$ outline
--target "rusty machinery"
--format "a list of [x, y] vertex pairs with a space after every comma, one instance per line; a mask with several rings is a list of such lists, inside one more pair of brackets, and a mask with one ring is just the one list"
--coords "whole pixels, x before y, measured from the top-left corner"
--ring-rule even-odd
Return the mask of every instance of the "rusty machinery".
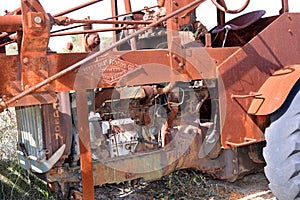
[[[239, 13], [247, 7], [249, 0], [238, 10], [229, 10], [224, 0], [213, 0], [211, 5], [216, 7], [218, 25], [209, 31], [195, 16], [195, 11], [205, 0], [184, 0], [180, 1], [160, 0], [157, 5], [132, 12], [130, 0], [124, 0], [126, 14], [119, 14], [117, 0], [111, 0], [112, 17], [104, 20], [76, 19], [65, 17], [68, 13], [101, 1], [95, 0], [55, 15], [47, 14], [38, 0], [21, 0], [21, 8], [0, 17], [1, 44], [0, 65], [1, 77], [0, 82], [1, 108], [15, 107], [19, 133], [18, 154], [21, 167], [46, 175], [49, 188], [60, 193], [61, 197], [94, 199], [94, 185], [128, 181], [138, 179], [155, 180], [177, 169], [193, 168], [223, 180], [234, 181], [248, 173], [261, 170], [264, 166], [273, 193], [280, 199], [294, 199], [299, 197], [298, 135], [299, 131], [299, 104], [300, 50], [299, 13], [288, 13], [288, 0], [282, 0], [282, 8], [277, 16], [263, 17], [265, 10], [253, 11], [226, 22], [224, 13]], [[100, 42], [99, 38], [86, 36], [88, 52], [57, 53], [50, 50], [48, 44], [51, 37], [75, 34], [90, 34], [105, 31], [113, 31], [113, 44], [105, 50], [93, 50]], [[18, 46], [18, 55], [6, 55], [4, 46], [15, 41]], [[112, 28], [100, 29], [90, 29], [92, 24], [112, 24]], [[70, 32], [71, 28], [87, 26], [86, 30]], [[68, 26], [60, 30], [52, 31], [52, 26]], [[67, 47], [72, 50], [72, 43]]]

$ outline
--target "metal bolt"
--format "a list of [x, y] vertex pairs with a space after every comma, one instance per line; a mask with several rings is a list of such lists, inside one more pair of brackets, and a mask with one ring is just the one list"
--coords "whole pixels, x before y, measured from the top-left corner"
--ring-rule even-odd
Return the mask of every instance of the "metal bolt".
[[181, 61], [178, 65], [180, 65], [178, 66], [182, 68], [184, 65]]
[[40, 24], [42, 21], [41, 17], [40, 16], [36, 16], [34, 19], [34, 21], [36, 24]]
[[40, 60], [41, 63], [43, 64], [47, 63], [47, 58], [45, 57], [41, 57]]
[[23, 63], [25, 64], [29, 63], [29, 59], [30, 58], [26, 57], [24, 58], [23, 59]]
[[30, 85], [26, 84], [24, 88], [26, 90], [28, 90], [30, 87]]

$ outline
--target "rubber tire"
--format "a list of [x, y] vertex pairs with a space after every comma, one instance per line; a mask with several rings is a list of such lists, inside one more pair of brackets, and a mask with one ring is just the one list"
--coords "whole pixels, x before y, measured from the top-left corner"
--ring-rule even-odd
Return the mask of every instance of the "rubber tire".
[[300, 86], [299, 81], [294, 87], [283, 106], [277, 111], [271, 115], [271, 125], [266, 130], [265, 136], [266, 138], [266, 146], [263, 150], [263, 155], [267, 164], [264, 170], [269, 182], [269, 187], [275, 196], [280, 200], [289, 200], [300, 199]]

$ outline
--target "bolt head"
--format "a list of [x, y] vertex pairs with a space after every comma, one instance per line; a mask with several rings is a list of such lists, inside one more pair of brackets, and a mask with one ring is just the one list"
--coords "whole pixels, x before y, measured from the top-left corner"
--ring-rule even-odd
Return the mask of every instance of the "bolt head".
[[34, 16], [34, 22], [37, 24], [41, 24], [42, 20], [40, 16], [36, 16], [35, 18]]

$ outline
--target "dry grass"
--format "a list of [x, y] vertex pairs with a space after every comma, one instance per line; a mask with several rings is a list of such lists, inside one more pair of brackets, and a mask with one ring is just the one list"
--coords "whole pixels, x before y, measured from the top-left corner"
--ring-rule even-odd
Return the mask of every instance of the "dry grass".
[[0, 114], [0, 200], [19, 200], [24, 199], [28, 200], [33, 199], [39, 200], [54, 199], [47, 190], [45, 182], [34, 174], [29, 171], [22, 169], [19, 165], [17, 158], [17, 141], [18, 135], [14, 110], [10, 109]]

